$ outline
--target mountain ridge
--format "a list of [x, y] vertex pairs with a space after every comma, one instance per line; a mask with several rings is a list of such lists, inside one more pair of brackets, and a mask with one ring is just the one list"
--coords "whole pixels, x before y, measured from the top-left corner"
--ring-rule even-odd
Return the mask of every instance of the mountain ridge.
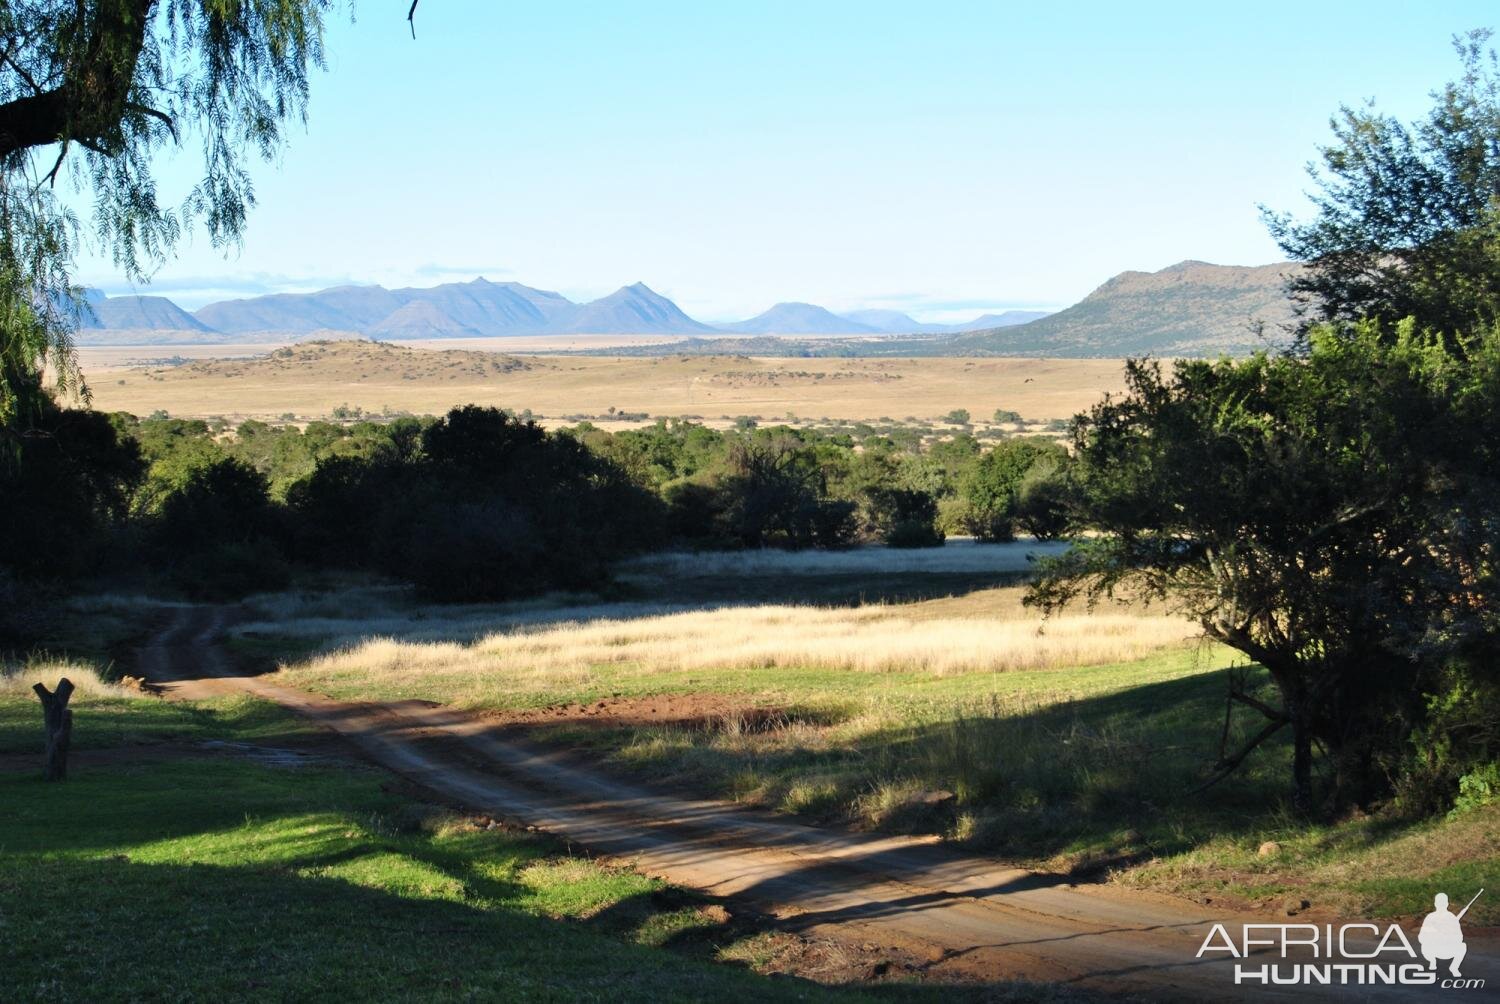
[[[785, 354], [1114, 356], [1238, 354], [1262, 348], [1294, 325], [1297, 316], [1285, 283], [1301, 266], [1286, 262], [1257, 266], [1226, 266], [1188, 259], [1154, 272], [1127, 270], [1110, 277], [1077, 303], [1053, 314], [1016, 310], [984, 315], [964, 325], [921, 324], [899, 310], [875, 309], [837, 313], [808, 302], [782, 302], [747, 320], [710, 326], [689, 316], [673, 301], [639, 281], [587, 303], [577, 303], [556, 292], [482, 278], [421, 288], [344, 285], [308, 293], [285, 293], [211, 303], [190, 315], [162, 296], [105, 297], [91, 290], [78, 341], [80, 345], [258, 341], [353, 335], [390, 341], [562, 334], [673, 334], [689, 339], [628, 353], [780, 351]], [[817, 341], [819, 335], [849, 335], [851, 339]]]

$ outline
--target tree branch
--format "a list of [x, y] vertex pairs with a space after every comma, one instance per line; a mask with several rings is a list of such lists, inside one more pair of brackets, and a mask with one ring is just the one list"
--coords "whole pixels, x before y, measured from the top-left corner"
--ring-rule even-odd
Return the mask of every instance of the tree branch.
[[1284, 722], [1288, 720], [1286, 713], [1267, 704], [1241, 691], [1231, 690], [1229, 696], [1231, 700], [1253, 708], [1261, 713], [1270, 720]]
[[1248, 743], [1232, 757], [1225, 761], [1221, 761], [1220, 770], [1200, 785], [1189, 790], [1188, 794], [1197, 794], [1215, 785], [1232, 774], [1255, 749], [1289, 723], [1288, 718], [1283, 720], [1270, 722]]
[[124, 107], [128, 110], [147, 115], [164, 123], [172, 134], [175, 141], [180, 139], [175, 122], [169, 115], [155, 108], [135, 102], [127, 102]]
[[74, 139], [91, 148], [108, 149], [110, 136], [119, 126], [134, 80], [135, 70], [158, 0], [105, 0], [95, 12], [90, 37], [64, 69], [62, 82], [56, 87], [0, 104], [0, 160], [38, 146]]

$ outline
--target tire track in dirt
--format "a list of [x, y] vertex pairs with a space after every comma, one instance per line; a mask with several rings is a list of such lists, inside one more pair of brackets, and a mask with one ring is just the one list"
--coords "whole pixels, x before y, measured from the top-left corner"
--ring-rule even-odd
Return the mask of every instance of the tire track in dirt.
[[[928, 975], [964, 979], [1020, 978], [1067, 982], [1101, 990], [1142, 993], [1153, 999], [1193, 999], [1248, 990], [1258, 999], [1306, 999], [1325, 995], [1359, 999], [1406, 999], [1411, 987], [1234, 987], [1232, 960], [1194, 957], [1215, 921], [1236, 935], [1246, 923], [1277, 923], [1281, 918], [1235, 914], [1161, 897], [1096, 887], [1082, 887], [951, 850], [930, 839], [857, 834], [802, 825], [719, 801], [674, 797], [581, 768], [565, 755], [498, 737], [492, 721], [415, 702], [342, 703], [238, 673], [219, 639], [230, 619], [222, 608], [182, 607], [139, 654], [140, 671], [167, 695], [193, 699], [245, 692], [283, 705], [339, 734], [374, 762], [471, 809], [547, 831], [682, 886], [743, 901], [777, 918], [777, 927], [846, 944], [873, 942], [929, 961]], [[1467, 968], [1482, 975], [1499, 971], [1493, 945], [1472, 942]], [[1254, 963], [1279, 961], [1269, 954]]]

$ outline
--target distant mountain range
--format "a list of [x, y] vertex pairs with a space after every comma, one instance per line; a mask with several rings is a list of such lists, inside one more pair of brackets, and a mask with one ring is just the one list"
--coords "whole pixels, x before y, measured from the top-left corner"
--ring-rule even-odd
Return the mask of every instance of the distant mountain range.
[[[658, 345], [602, 350], [611, 354], [950, 355], [1085, 356], [1241, 354], [1284, 339], [1296, 316], [1284, 283], [1301, 266], [1285, 263], [1246, 268], [1185, 261], [1153, 273], [1128, 271], [1113, 277], [1076, 304], [1056, 313], [1020, 311], [984, 315], [964, 325], [923, 324], [896, 310], [863, 310], [840, 315], [811, 303], [783, 302], [746, 321], [709, 326], [688, 316], [672, 301], [639, 282], [584, 304], [514, 282], [493, 283], [486, 280], [390, 290], [377, 286], [344, 286], [303, 294], [279, 294], [213, 303], [190, 315], [164, 297], [88, 295], [91, 312], [78, 336], [79, 344], [164, 344], [198, 342], [252, 342], [357, 334], [377, 341], [587, 333], [680, 335], [682, 339]], [[798, 340], [798, 336], [861, 335], [853, 339]]]
[[92, 314], [83, 318], [79, 344], [159, 344], [199, 341], [230, 342], [270, 340], [345, 333], [381, 340], [398, 340], [562, 334], [654, 334], [707, 335], [725, 332], [788, 335], [817, 334], [922, 334], [945, 333], [1020, 323], [1046, 314], [1021, 311], [983, 316], [966, 325], [924, 325], [897, 311], [863, 311], [860, 316], [838, 315], [812, 304], [781, 303], [755, 318], [733, 324], [709, 325], [689, 317], [674, 302], [639, 282], [582, 305], [557, 294], [512, 282], [496, 283], [480, 278], [470, 282], [391, 290], [380, 286], [342, 286], [304, 294], [277, 294], [211, 303], [191, 315], [163, 297], [133, 295], [109, 297], [92, 290], [88, 295]]
[[[1292, 263], [1250, 267], [1214, 265], [1198, 261], [1185, 261], [1153, 273], [1130, 271], [1116, 275], [1071, 308], [1018, 323], [1003, 316], [984, 329], [948, 334], [889, 335], [859, 339], [806, 339], [768, 336], [746, 326], [745, 337], [692, 338], [667, 344], [597, 350], [591, 354], [635, 355], [868, 356], [962, 356], [1115, 357], [1149, 355], [1161, 357], [1235, 355], [1286, 344], [1298, 317], [1286, 290], [1286, 280], [1302, 267]], [[869, 325], [873, 311], [851, 316]]]

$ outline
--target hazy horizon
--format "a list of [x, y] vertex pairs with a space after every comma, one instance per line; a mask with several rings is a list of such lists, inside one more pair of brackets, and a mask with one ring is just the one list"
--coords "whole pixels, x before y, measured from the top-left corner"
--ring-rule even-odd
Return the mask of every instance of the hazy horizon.
[[[147, 285], [131, 288], [107, 259], [82, 255], [78, 280], [109, 292], [164, 295], [189, 310], [219, 300], [353, 284], [428, 286], [485, 275], [592, 301], [638, 279], [708, 323], [750, 318], [778, 302], [812, 302], [833, 311], [897, 309], [923, 322], [962, 322], [982, 313], [1066, 307], [1121, 270], [1155, 271], [1185, 259], [1254, 266], [1283, 258], [1263, 229], [1257, 205], [1305, 211], [1303, 166], [1328, 137], [1328, 116], [1368, 97], [1399, 118], [1422, 113], [1433, 85], [1458, 73], [1450, 36], [1491, 20], [1491, 6], [1467, 2], [1422, 9], [1389, 2], [1349, 10], [1277, 3], [1246, 10], [1180, 5], [1137, 11], [1103, 6], [1017, 13], [969, 3], [918, 12], [896, 4], [766, 5], [747, 11], [665, 3], [637, 12], [592, 4], [516, 10], [455, 1], [418, 7], [415, 41], [397, 10], [329, 20], [329, 72], [313, 75], [310, 119], [276, 163], [251, 168], [258, 197], [241, 250], [226, 258], [199, 235]], [[161, 165], [161, 201], [176, 205], [186, 193], [195, 152], [193, 138]]]

